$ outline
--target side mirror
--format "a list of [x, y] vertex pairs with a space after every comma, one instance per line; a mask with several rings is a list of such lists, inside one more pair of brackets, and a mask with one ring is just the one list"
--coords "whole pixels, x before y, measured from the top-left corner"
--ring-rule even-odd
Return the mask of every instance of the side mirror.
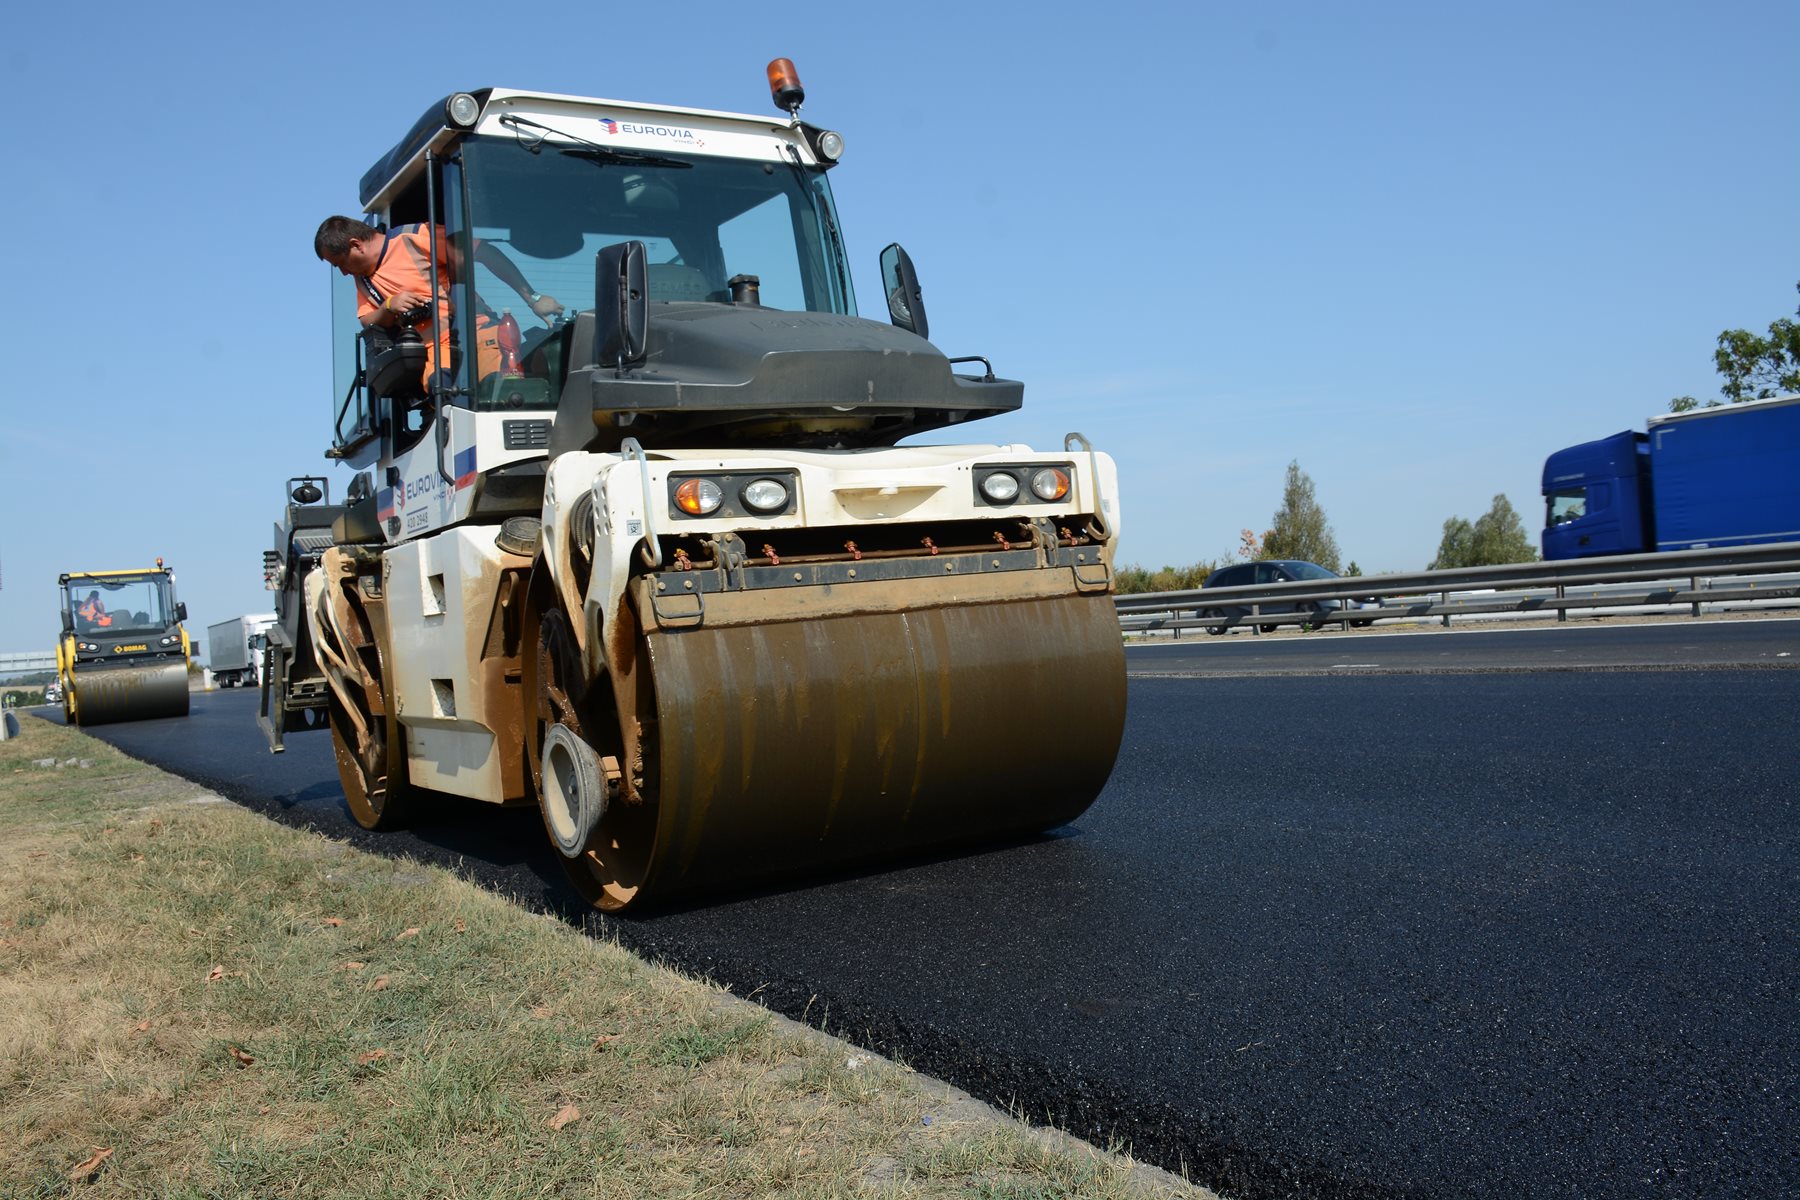
[[73, 633], [75, 626], [73, 614], [66, 609], [61, 613], [62, 621], [62, 626], [64, 633]]
[[178, 602], [176, 606], [176, 615], [178, 621], [185, 622], [188, 618], [188, 613], [184, 602]]
[[645, 355], [647, 326], [646, 249], [642, 242], [630, 241], [602, 247], [596, 255], [595, 308], [597, 358], [600, 364], [618, 367], [641, 360]]
[[883, 250], [880, 258], [884, 292], [892, 323], [923, 338], [928, 337], [928, 322], [916, 273], [908, 254], [897, 244], [891, 244]]

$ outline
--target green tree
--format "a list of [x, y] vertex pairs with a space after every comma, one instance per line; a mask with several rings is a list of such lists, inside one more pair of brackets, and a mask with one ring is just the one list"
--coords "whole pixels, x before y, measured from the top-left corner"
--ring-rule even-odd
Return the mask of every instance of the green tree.
[[[1719, 334], [1714, 354], [1715, 367], [1724, 380], [1719, 392], [1732, 404], [1800, 391], [1800, 321], [1780, 317], [1770, 324], [1767, 337], [1740, 329], [1723, 331]], [[1689, 395], [1671, 399], [1668, 406], [1672, 412], [1684, 412], [1701, 406], [1701, 402]], [[1719, 401], [1708, 400], [1704, 407], [1718, 407]]]
[[1437, 555], [1426, 569], [1433, 570], [1533, 561], [1537, 559], [1536, 549], [1519, 516], [1503, 493], [1495, 496], [1489, 511], [1472, 523], [1456, 515], [1445, 521]]
[[1323, 510], [1316, 499], [1313, 481], [1293, 461], [1287, 468], [1283, 502], [1273, 517], [1273, 527], [1263, 536], [1262, 556], [1272, 559], [1295, 559], [1312, 562], [1335, 572], [1340, 568], [1339, 549]]

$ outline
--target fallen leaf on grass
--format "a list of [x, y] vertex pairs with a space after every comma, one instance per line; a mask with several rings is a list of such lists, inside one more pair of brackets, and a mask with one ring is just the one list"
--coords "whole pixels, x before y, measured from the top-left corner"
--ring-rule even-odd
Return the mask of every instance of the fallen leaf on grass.
[[206, 978], [207, 983], [215, 982], [225, 977], [222, 965], [214, 965]]
[[377, 1049], [363, 1053], [358, 1058], [358, 1063], [365, 1066], [371, 1063], [386, 1058], [388, 1052], [384, 1049]]
[[402, 940], [416, 936], [421, 933], [421, 929], [417, 927], [410, 927], [396, 935], [394, 941]]
[[231, 1045], [227, 1047], [231, 1056], [239, 1063], [240, 1067], [246, 1067], [254, 1063], [255, 1058], [237, 1046]]
[[157, 836], [160, 832], [163, 824], [160, 819], [153, 819], [149, 822], [150, 832], [149, 836]]
[[622, 1037], [622, 1035], [616, 1034], [600, 1034], [594, 1041], [591, 1048], [597, 1051], [605, 1049], [606, 1046]]
[[134, 1027], [134, 1031], [139, 1033], [146, 1032], [151, 1028], [151, 1022], [148, 1018], [139, 1023]]
[[117, 832], [117, 827], [107, 827], [102, 830], [102, 834], [111, 834]]
[[259, 1106], [257, 1110], [257, 1115], [267, 1115], [273, 1110], [268, 1106]]
[[140, 854], [134, 854], [130, 856], [130, 861], [134, 863], [141, 863], [145, 861], [144, 855]]
[[577, 1107], [571, 1104], [563, 1106], [548, 1122], [548, 1128], [559, 1131], [567, 1125], [579, 1119], [581, 1115]]
[[71, 1183], [80, 1184], [90, 1179], [96, 1174], [103, 1163], [113, 1155], [114, 1151], [110, 1148], [95, 1148], [95, 1152], [91, 1157], [70, 1170], [68, 1177]]
[[454, 921], [453, 927], [455, 932], [459, 933], [463, 933], [467, 931], [466, 923], [463, 919], [459, 918]]
[[357, 961], [346, 961], [340, 965], [339, 969], [346, 971], [359, 971], [364, 969], [367, 964]]
[[34, 859], [42, 858], [48, 855], [48, 851], [30, 852], [28, 857]]
[[343, 918], [333, 917], [327, 917], [322, 919], [322, 923], [327, 926], [334, 927], [341, 927], [344, 923]]
[[369, 986], [368, 990], [373, 991], [384, 990], [389, 984], [390, 980], [390, 976], [384, 974], [376, 977]]
[[530, 1008], [530, 1014], [533, 1019], [543, 1020], [549, 1018], [553, 1013], [552, 1007], [546, 1005], [537, 1005]]

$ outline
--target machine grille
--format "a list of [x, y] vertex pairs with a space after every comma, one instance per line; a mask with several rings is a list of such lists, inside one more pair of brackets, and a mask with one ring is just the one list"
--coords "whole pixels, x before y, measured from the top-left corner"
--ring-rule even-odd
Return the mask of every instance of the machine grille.
[[546, 449], [549, 444], [551, 420], [505, 420], [503, 424], [503, 446], [508, 450]]

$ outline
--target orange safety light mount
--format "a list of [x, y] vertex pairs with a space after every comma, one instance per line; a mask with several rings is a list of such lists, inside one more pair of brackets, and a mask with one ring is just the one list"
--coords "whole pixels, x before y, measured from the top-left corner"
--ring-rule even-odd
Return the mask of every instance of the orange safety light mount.
[[776, 107], [796, 118], [805, 98], [805, 93], [796, 68], [791, 60], [786, 58], [776, 58], [767, 65], [767, 72], [772, 98]]

